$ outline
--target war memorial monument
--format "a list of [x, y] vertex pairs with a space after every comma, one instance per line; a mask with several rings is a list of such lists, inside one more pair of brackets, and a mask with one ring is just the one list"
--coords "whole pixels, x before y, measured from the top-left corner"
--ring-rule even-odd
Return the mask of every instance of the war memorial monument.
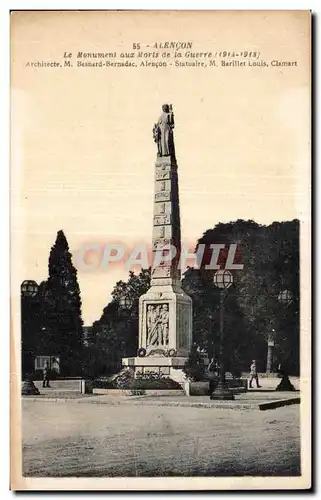
[[[181, 270], [179, 264], [181, 245], [180, 210], [179, 205], [178, 170], [175, 151], [173, 130], [174, 126], [174, 117], [172, 106], [165, 104], [158, 122], [154, 125], [153, 136], [157, 146], [157, 156], [155, 164], [153, 229], [152, 243], [153, 259], [150, 289], [139, 299], [139, 344], [136, 357], [122, 358], [123, 365], [133, 368], [136, 373], [144, 373], [155, 372], [179, 381], [183, 379], [182, 369], [189, 354], [192, 342], [192, 300], [183, 290], [181, 286]], [[170, 259], [164, 257], [174, 248], [177, 254]], [[164, 256], [161, 261], [160, 255]]]

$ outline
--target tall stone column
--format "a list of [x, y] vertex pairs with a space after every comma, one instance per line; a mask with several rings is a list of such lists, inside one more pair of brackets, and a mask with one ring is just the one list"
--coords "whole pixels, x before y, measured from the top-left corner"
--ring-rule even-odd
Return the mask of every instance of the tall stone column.
[[[175, 153], [173, 136], [174, 118], [170, 107], [164, 105], [162, 114], [154, 129], [154, 138], [159, 148], [155, 165], [154, 191], [153, 236], [152, 244], [153, 248], [153, 263], [150, 288], [139, 300], [139, 357], [123, 359], [123, 364], [135, 367], [135, 372], [141, 372], [156, 371], [164, 375], [179, 380], [183, 379], [182, 369], [190, 351], [192, 340], [192, 299], [181, 289], [181, 271], [179, 267], [179, 261], [181, 249], [181, 238], [178, 175], [178, 170]], [[176, 256], [172, 258], [166, 257], [170, 244], [176, 251]], [[162, 260], [159, 255], [166, 255]]]

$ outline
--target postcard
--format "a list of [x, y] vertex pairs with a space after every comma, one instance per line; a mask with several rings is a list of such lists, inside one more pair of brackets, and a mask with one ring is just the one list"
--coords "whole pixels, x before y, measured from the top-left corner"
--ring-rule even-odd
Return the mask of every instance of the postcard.
[[164, 490], [266, 490], [309, 489], [311, 485], [311, 106], [311, 15], [310, 11], [11, 11], [11, 489], [16, 490]]

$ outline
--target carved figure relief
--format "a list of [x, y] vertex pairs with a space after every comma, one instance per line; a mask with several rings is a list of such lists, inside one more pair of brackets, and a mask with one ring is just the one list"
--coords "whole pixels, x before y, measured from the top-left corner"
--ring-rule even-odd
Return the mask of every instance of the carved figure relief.
[[149, 304], [147, 308], [147, 346], [151, 346], [158, 347], [162, 346], [164, 347], [168, 346], [169, 338], [169, 315], [168, 304]]
[[168, 306], [167, 304], [163, 304], [161, 312], [161, 318], [162, 326], [161, 330], [162, 340], [162, 345], [163, 345], [167, 346], [169, 341], [169, 315]]

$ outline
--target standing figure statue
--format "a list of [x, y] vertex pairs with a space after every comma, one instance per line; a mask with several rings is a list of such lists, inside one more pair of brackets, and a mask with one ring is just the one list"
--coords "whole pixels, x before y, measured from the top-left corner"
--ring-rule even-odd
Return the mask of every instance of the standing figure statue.
[[175, 157], [174, 139], [173, 135], [174, 123], [174, 116], [172, 108], [172, 105], [165, 104], [161, 107], [163, 111], [157, 123], [154, 125], [153, 132], [154, 141], [157, 143], [158, 151], [158, 156], [170, 156]]
[[157, 346], [159, 346], [163, 344], [162, 339], [162, 330], [163, 332], [162, 323], [162, 309], [161, 305], [158, 305], [156, 309], [157, 309], [157, 327], [156, 325], [157, 333]]
[[161, 318], [162, 326], [162, 345], [167, 346], [169, 342], [169, 316], [168, 305], [164, 304], [162, 308]]
[[157, 312], [153, 305], [148, 305], [147, 312], [147, 344], [150, 345], [154, 345], [158, 344], [158, 340], [157, 319]]

